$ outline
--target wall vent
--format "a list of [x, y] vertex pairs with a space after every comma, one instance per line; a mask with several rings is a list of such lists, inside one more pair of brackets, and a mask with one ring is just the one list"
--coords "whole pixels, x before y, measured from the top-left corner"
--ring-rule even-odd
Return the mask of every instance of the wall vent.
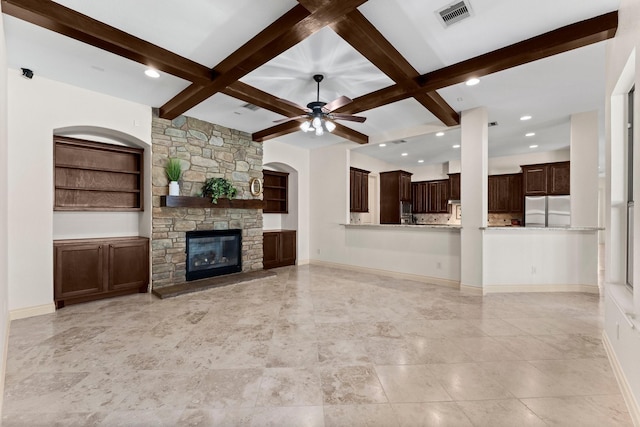
[[245, 103], [247, 104], [242, 105], [242, 108], [244, 108], [248, 109], [252, 111], [255, 111], [261, 108], [255, 105], [250, 103]]
[[463, 0], [449, 5], [441, 9], [436, 11], [436, 15], [438, 16], [440, 21], [446, 28], [471, 16], [471, 12], [472, 10], [467, 0]]
[[406, 140], [402, 139], [400, 140], [392, 141], [393, 144], [403, 144], [407, 142]]
[[488, 127], [491, 127], [498, 126], [498, 122], [496, 121], [492, 121], [494, 122], [489, 122], [488, 125]]

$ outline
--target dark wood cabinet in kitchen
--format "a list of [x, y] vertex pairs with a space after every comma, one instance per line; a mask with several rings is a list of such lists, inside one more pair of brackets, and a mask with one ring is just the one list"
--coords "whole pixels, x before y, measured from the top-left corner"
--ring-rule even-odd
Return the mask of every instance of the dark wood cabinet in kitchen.
[[428, 203], [428, 184], [425, 180], [421, 182], [411, 182], [412, 194], [412, 213], [417, 214], [427, 213]]
[[430, 181], [428, 183], [428, 205], [427, 209], [428, 213], [448, 213], [449, 185], [449, 179], [442, 180]]
[[401, 202], [411, 202], [412, 191], [411, 190], [411, 173], [405, 171], [397, 170], [396, 171], [380, 172], [380, 224], [401, 224]]
[[350, 168], [350, 212], [368, 212], [368, 176], [370, 172], [365, 170], [354, 168]]
[[291, 265], [295, 265], [296, 259], [296, 230], [271, 230], [263, 232], [263, 268], [267, 269]]
[[552, 195], [570, 195], [570, 162], [566, 162], [560, 162], [548, 164], [547, 169], [548, 173], [547, 182], [547, 194]]
[[522, 212], [523, 208], [522, 181], [522, 173], [515, 174], [493, 175], [488, 176], [488, 213], [511, 213]]
[[449, 178], [449, 194], [448, 198], [452, 200], [460, 200], [461, 196], [461, 174], [459, 173], [448, 174]]
[[142, 237], [124, 237], [122, 238], [96, 239], [81, 239], [59, 240], [54, 241], [54, 299], [57, 308], [61, 308], [65, 305], [110, 297], [129, 293], [146, 292], [149, 281], [149, 239]]
[[524, 196], [564, 195], [570, 195], [570, 161], [561, 162], [527, 165], [522, 165]]

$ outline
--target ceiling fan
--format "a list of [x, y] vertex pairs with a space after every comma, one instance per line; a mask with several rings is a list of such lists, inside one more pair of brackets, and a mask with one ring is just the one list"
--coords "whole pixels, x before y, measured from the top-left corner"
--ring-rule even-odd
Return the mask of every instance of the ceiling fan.
[[312, 102], [308, 103], [306, 108], [285, 99], [280, 100], [299, 109], [305, 114], [278, 120], [274, 123], [280, 123], [303, 118], [310, 118], [299, 126], [305, 132], [310, 132], [314, 131], [317, 136], [323, 135], [325, 131], [332, 132], [336, 126], [333, 120], [344, 120], [357, 122], [361, 123], [365, 121], [365, 117], [348, 114], [333, 113], [333, 111], [352, 102], [350, 98], [342, 96], [328, 103], [323, 102], [319, 100], [319, 89], [320, 83], [324, 78], [322, 74], [317, 74], [312, 77], [317, 82], [317, 100]]

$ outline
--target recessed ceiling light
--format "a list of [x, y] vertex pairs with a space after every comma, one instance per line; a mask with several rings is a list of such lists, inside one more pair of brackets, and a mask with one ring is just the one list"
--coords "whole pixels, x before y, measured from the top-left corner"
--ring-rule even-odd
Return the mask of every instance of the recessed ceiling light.
[[379, 143], [379, 147], [386, 147], [386, 144], [385, 143], [381, 143], [380, 145]]
[[444, 132], [437, 132], [436, 135], [437, 136], [439, 137], [444, 136]]
[[538, 145], [533, 144], [535, 145], [530, 145], [529, 148], [533, 149], [538, 148]]
[[424, 160], [420, 159], [422, 160], [418, 160], [418, 163], [424, 163]]
[[477, 78], [470, 78], [464, 83], [468, 86], [472, 86], [476, 85], [481, 81]]
[[525, 134], [526, 137], [530, 137], [535, 136], [535, 133], [533, 132], [532, 132]]
[[160, 76], [159, 72], [153, 69], [150, 68], [144, 71], [145, 75], [152, 78], [159, 78]]
[[452, 148], [460, 148], [460, 145], [458, 144], [454, 145], [453, 144]]
[[521, 121], [526, 121], [531, 119], [533, 117], [529, 115], [525, 115], [520, 118]]
[[408, 153], [404, 152], [405, 153], [401, 153], [401, 156], [408, 156]]

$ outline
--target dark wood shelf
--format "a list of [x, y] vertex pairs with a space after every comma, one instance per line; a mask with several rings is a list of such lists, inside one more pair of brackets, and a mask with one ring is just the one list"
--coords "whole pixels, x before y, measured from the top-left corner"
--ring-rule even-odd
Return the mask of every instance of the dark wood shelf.
[[264, 205], [263, 200], [257, 199], [233, 199], [219, 198], [216, 204], [211, 202], [211, 198], [207, 197], [177, 196], [161, 196], [161, 207], [180, 207], [197, 208], [232, 209], [263, 209]]

